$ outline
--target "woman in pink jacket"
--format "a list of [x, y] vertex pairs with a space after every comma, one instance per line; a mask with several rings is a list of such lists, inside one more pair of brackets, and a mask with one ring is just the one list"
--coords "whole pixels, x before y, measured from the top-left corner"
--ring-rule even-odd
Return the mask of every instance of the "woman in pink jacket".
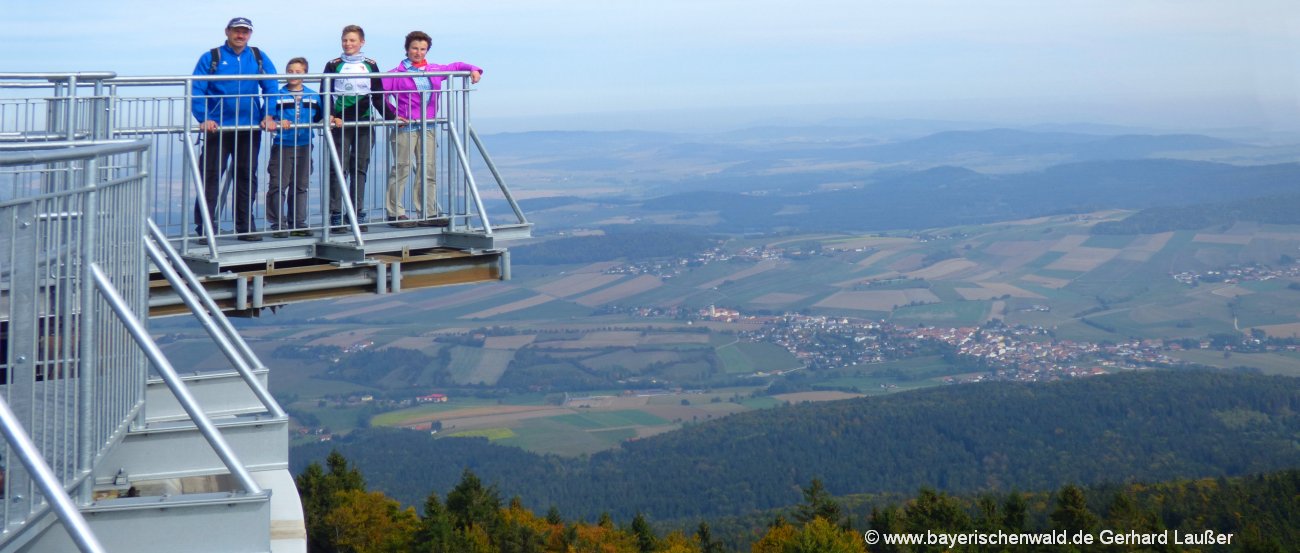
[[[448, 218], [442, 216], [437, 207], [435, 162], [437, 141], [436, 126], [439, 92], [445, 76], [420, 74], [426, 72], [470, 71], [470, 83], [478, 83], [483, 69], [467, 63], [459, 62], [444, 65], [429, 63], [425, 60], [432, 38], [422, 31], [413, 31], [405, 37], [406, 59], [389, 72], [405, 72], [411, 76], [383, 78], [383, 84], [389, 106], [395, 109], [399, 125], [396, 132], [390, 133], [390, 147], [394, 153], [395, 163], [389, 174], [386, 193], [386, 206], [387, 218], [391, 226], [405, 228], [417, 226], [444, 227], [448, 225]], [[418, 165], [416, 176], [417, 184], [413, 190], [414, 201], [420, 208], [421, 217], [418, 222], [407, 216], [401, 200], [414, 165]], [[423, 165], [414, 162], [420, 159], [426, 160]]]

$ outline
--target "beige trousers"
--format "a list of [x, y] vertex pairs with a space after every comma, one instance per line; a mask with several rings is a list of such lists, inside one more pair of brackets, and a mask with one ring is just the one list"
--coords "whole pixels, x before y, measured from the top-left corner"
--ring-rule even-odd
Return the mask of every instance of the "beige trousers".
[[386, 190], [386, 211], [388, 217], [394, 218], [406, 215], [406, 210], [402, 202], [408, 182], [413, 175], [416, 182], [413, 188], [414, 206], [418, 207], [423, 218], [438, 217], [436, 182], [437, 135], [435, 130], [409, 132], [390, 132], [390, 149], [394, 155], [394, 165], [389, 174]]

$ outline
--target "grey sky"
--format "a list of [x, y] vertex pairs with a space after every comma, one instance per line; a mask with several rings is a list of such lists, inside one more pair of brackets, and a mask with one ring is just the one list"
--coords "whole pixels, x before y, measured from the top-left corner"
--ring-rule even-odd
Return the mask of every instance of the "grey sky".
[[96, 1], [23, 1], [9, 8], [2, 71], [109, 70], [131, 75], [189, 74], [199, 53], [221, 42], [224, 23], [236, 14], [252, 18], [257, 26], [251, 43], [265, 49], [279, 66], [292, 56], [306, 55], [315, 66], [338, 54], [338, 29], [351, 22], [367, 28], [366, 53], [388, 69], [402, 58], [402, 35], [418, 27], [435, 37], [429, 58], [438, 62], [469, 61], [488, 70], [476, 99], [476, 115], [571, 122], [570, 127], [600, 126], [600, 113], [645, 112], [650, 120], [663, 113], [734, 114], [747, 119], [817, 120], [838, 117], [924, 117], [1018, 122], [1079, 121], [1185, 128], [1248, 126], [1291, 129], [1300, 125], [1300, 2], [1276, 0], [751, 0], [660, 0], [653, 2], [520, 0], [420, 3], [374, 0], [350, 4], [318, 0], [305, 4], [236, 1], [184, 4], [152, 0]]

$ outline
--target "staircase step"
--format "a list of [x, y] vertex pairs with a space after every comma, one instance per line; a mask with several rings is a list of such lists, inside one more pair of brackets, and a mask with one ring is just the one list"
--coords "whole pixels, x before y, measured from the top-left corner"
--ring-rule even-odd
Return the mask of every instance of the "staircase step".
[[[150, 423], [146, 428], [130, 430], [121, 444], [95, 465], [95, 485], [112, 485], [120, 470], [127, 480], [156, 480], [222, 474], [229, 472], [194, 424], [188, 421]], [[264, 415], [213, 418], [213, 423], [239, 459], [249, 471], [262, 471], [288, 469], [288, 417], [272, 418]]]
[[[270, 539], [272, 510], [271, 492], [265, 491], [257, 495], [222, 493], [193, 494], [165, 497], [133, 497], [98, 501], [82, 509], [90, 528], [107, 551], [129, 551], [141, 553], [267, 553]], [[62, 524], [51, 524], [36, 540], [27, 544], [21, 551], [33, 553], [64, 553], [78, 550]]]
[[[182, 380], [203, 409], [210, 417], [217, 417], [264, 413], [266, 409], [239, 374], [233, 370], [182, 376]], [[149, 423], [188, 420], [189, 418], [171, 391], [161, 379], [153, 378], [148, 380], [146, 390], [146, 419]], [[254, 376], [266, 387], [268, 370], [262, 369], [254, 372]]]

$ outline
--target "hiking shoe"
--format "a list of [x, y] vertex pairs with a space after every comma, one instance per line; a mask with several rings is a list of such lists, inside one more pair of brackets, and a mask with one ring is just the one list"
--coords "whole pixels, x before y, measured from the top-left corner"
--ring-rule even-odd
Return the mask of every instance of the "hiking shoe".
[[263, 237], [259, 235], [253, 234], [247, 234], [243, 235], [239, 235], [237, 239], [241, 241], [252, 242], [258, 242], [263, 241]]
[[289, 232], [289, 236], [300, 237], [308, 237], [312, 236], [312, 232], [307, 230], [294, 230]]
[[450, 218], [445, 217], [423, 220], [417, 223], [420, 227], [449, 227]]
[[410, 220], [408, 216], [404, 215], [396, 217], [388, 217], [387, 220], [389, 226], [399, 228], [411, 228], [417, 226], [415, 222]]
[[286, 238], [290, 236], [290, 233], [287, 231], [276, 231], [271, 233], [271, 237], [276, 238]]

